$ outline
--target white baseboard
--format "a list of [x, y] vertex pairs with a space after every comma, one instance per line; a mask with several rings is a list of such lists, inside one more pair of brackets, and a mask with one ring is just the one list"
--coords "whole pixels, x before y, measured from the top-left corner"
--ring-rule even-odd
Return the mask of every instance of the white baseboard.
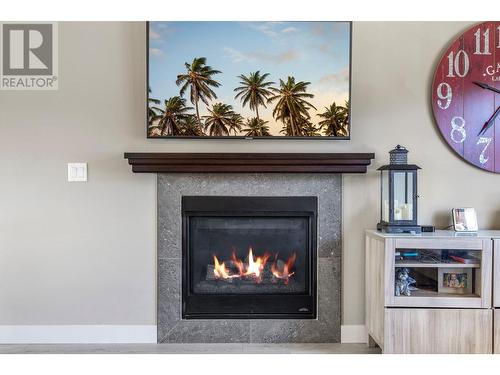
[[122, 343], [157, 343], [157, 329], [156, 325], [46, 325], [42, 326], [38, 325], [0, 325], [0, 344], [55, 344], [59, 343], [64, 344], [81, 344]]
[[367, 343], [367, 338], [368, 338], [365, 325], [341, 325], [341, 343]]
[[[116, 343], [157, 343], [157, 329], [156, 325], [48, 325], [44, 326], [34, 325], [23, 326], [17, 325], [0, 326], [0, 344], [93, 344]], [[364, 325], [341, 325], [341, 343], [367, 343], [367, 338], [366, 329]]]

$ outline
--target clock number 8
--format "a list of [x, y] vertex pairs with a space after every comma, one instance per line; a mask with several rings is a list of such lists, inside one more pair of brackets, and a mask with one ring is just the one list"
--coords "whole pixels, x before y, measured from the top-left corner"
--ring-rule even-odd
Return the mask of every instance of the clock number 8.
[[[465, 120], [461, 117], [457, 116], [452, 118], [451, 123], [452, 130], [450, 135], [452, 140], [456, 143], [463, 143], [466, 138], [466, 132], [464, 128], [465, 124]], [[457, 133], [459, 133], [461, 138], [459, 139], [456, 138]]]

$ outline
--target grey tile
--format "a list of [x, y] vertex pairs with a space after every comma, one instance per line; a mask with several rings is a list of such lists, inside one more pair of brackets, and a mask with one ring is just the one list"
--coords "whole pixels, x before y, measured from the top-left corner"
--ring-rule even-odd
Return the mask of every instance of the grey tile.
[[158, 259], [158, 289], [157, 293], [158, 297], [157, 309], [158, 331], [158, 342], [164, 342], [167, 335], [181, 319], [181, 259]]
[[164, 342], [181, 343], [204, 343], [208, 342], [213, 343], [244, 343], [250, 341], [250, 337], [249, 322], [242, 320], [183, 320], [175, 325], [165, 338]]
[[342, 249], [341, 238], [341, 227], [342, 217], [341, 200], [335, 198], [341, 196], [336, 192], [328, 192], [332, 194], [323, 194], [318, 197], [318, 256], [320, 257], [341, 256]]
[[318, 266], [318, 321], [327, 325], [330, 331], [328, 334], [332, 341], [322, 341], [325, 342], [340, 342], [341, 310], [341, 259], [338, 257], [326, 259], [320, 259]]
[[177, 186], [170, 181], [171, 175], [168, 176], [159, 174], [157, 184], [157, 226], [158, 246], [157, 250], [159, 259], [168, 258], [181, 258], [182, 235], [181, 206], [181, 194]]
[[340, 292], [341, 278], [341, 259], [337, 257], [333, 258], [319, 259], [318, 264], [318, 275], [317, 279], [318, 283], [318, 308], [319, 315], [326, 313], [340, 316], [341, 298]]

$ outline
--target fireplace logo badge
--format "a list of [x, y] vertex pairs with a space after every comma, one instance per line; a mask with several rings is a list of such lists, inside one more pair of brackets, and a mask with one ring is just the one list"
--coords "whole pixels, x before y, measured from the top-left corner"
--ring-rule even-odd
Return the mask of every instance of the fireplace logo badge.
[[58, 90], [58, 32], [57, 23], [18, 23], [0, 23], [0, 90]]

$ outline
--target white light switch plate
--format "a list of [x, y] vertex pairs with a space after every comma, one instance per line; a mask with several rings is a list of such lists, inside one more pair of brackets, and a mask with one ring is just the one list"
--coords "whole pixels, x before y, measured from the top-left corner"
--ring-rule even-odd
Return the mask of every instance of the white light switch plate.
[[87, 163], [68, 163], [68, 182], [86, 182], [87, 180]]

